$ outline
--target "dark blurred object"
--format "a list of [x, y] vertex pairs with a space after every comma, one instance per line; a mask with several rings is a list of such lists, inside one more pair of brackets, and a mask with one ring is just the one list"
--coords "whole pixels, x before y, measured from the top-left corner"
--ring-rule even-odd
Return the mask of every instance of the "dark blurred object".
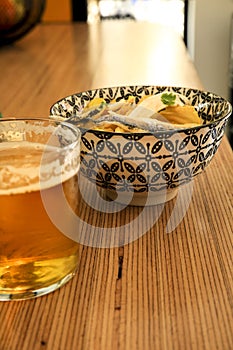
[[123, 19], [131, 20], [135, 20], [135, 17], [131, 14], [126, 14], [128, 13], [124, 14], [118, 13], [117, 14], [109, 16], [100, 16], [100, 19], [103, 20], [108, 19], [106, 20], [111, 19], [115, 20], [114, 19], [120, 20]]
[[72, 0], [73, 20], [73, 21], [77, 21], [86, 22], [88, 17], [88, 5], [87, 0]]
[[0, 0], [0, 45], [9, 44], [17, 40], [23, 36], [35, 26], [39, 22], [45, 7], [45, 0]]

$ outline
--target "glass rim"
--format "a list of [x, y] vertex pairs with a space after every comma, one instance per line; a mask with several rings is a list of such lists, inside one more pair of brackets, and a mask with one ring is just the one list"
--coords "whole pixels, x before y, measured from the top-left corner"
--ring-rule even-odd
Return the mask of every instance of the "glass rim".
[[80, 143], [82, 133], [81, 132], [79, 128], [75, 126], [71, 123], [64, 121], [62, 121], [51, 119], [47, 117], [43, 118], [44, 117], [24, 117], [20, 116], [22, 117], [8, 117], [0, 118], [0, 124], [3, 122], [8, 122], [27, 121], [35, 121], [48, 122], [48, 124], [52, 124], [55, 126], [63, 125], [69, 128], [75, 133], [76, 139], [75, 141], [69, 142], [71, 143], [62, 148], [63, 150], [68, 149], [74, 147]]

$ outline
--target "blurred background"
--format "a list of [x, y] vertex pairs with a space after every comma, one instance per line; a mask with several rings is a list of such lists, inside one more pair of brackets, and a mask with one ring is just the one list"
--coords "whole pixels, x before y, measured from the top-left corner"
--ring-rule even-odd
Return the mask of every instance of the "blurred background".
[[[18, 39], [30, 30], [40, 21], [45, 23], [79, 21], [93, 23], [110, 20], [119, 21], [145, 21], [159, 23], [168, 27], [168, 30], [174, 30], [182, 37], [187, 48], [191, 59], [194, 63], [201, 80], [205, 89], [216, 93], [228, 99], [233, 103], [233, 0], [110, 0], [0, 0], [0, 45]], [[233, 134], [233, 126], [229, 125], [227, 134]]]
[[213, 91], [225, 97], [229, 97], [229, 85], [233, 85], [232, 79], [230, 81], [230, 69], [233, 71], [230, 60], [232, 43], [231, 27], [233, 8], [233, 0], [128, 0], [51, 0], [46, 0], [46, 6], [43, 18], [43, 21], [59, 21], [82, 20], [92, 22], [103, 20], [124, 20], [147, 21], [161, 23], [177, 31], [184, 39], [188, 49], [191, 58], [194, 62], [203, 83], [206, 89]]
[[[122, 0], [75, 0], [71, 1], [63, 0], [58, 1], [54, 0], [46, 0], [47, 4], [44, 17], [44, 21], [53, 20], [55, 6], [60, 15], [56, 13], [56, 19], [60, 16], [60, 20], [70, 20], [87, 21], [91, 23], [103, 20], [119, 20], [146, 21], [158, 23], [167, 26], [182, 36], [187, 47], [191, 59], [194, 63], [205, 89], [216, 93], [228, 99], [233, 103], [233, 0]], [[227, 133], [233, 149], [233, 123], [232, 117], [228, 126]]]

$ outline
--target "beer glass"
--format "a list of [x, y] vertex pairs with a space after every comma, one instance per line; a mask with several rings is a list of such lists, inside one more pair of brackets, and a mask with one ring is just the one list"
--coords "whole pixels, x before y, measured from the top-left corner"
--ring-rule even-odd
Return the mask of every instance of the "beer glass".
[[[58, 205], [60, 211], [57, 215], [61, 216], [63, 211], [57, 195], [59, 186], [62, 186], [63, 193], [70, 209], [74, 212], [77, 206], [78, 196], [77, 175], [80, 163], [80, 130], [68, 123], [59, 123], [52, 120], [23, 118], [25, 119], [0, 119], [0, 300], [15, 300], [32, 298], [52, 292], [64, 284], [74, 275], [77, 268], [79, 248], [79, 244], [66, 235], [65, 229], [61, 232], [54, 221], [50, 219], [49, 213], [44, 205], [42, 198], [48, 198], [55, 211]], [[63, 217], [68, 229], [72, 222]]]

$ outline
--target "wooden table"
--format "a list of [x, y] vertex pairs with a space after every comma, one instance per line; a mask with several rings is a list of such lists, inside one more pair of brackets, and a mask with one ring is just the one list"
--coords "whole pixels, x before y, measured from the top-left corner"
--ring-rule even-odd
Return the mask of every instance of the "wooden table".
[[[229, 350], [233, 348], [233, 325], [232, 308], [233, 304], [232, 263], [232, 201], [233, 157], [228, 141], [224, 139], [213, 161], [203, 174], [195, 179], [191, 203], [183, 220], [171, 233], [167, 233], [166, 226], [175, 204], [175, 199], [165, 205], [159, 218], [142, 236], [129, 244], [113, 248], [103, 248], [87, 246], [80, 246], [80, 261], [77, 274], [69, 283], [56, 292], [33, 300], [14, 302], [0, 302], [0, 350], [59, 349], [91, 350], [128, 349], [151, 350], [214, 349]], [[0, 49], [0, 111], [5, 116], [48, 116], [50, 104], [62, 97], [82, 90], [105, 86], [132, 84], [176, 85], [203, 88], [181, 38], [167, 29], [153, 24], [127, 22], [121, 23], [113, 21], [94, 25], [77, 24], [39, 25], [29, 34], [13, 45]], [[128, 207], [120, 213], [114, 213], [112, 220], [97, 212], [93, 217], [82, 202], [85, 213], [90, 221], [96, 220], [104, 225], [117, 225], [138, 215], [138, 208]], [[150, 208], [145, 215], [149, 220], [154, 210]], [[144, 223], [138, 222], [138, 237]]]

